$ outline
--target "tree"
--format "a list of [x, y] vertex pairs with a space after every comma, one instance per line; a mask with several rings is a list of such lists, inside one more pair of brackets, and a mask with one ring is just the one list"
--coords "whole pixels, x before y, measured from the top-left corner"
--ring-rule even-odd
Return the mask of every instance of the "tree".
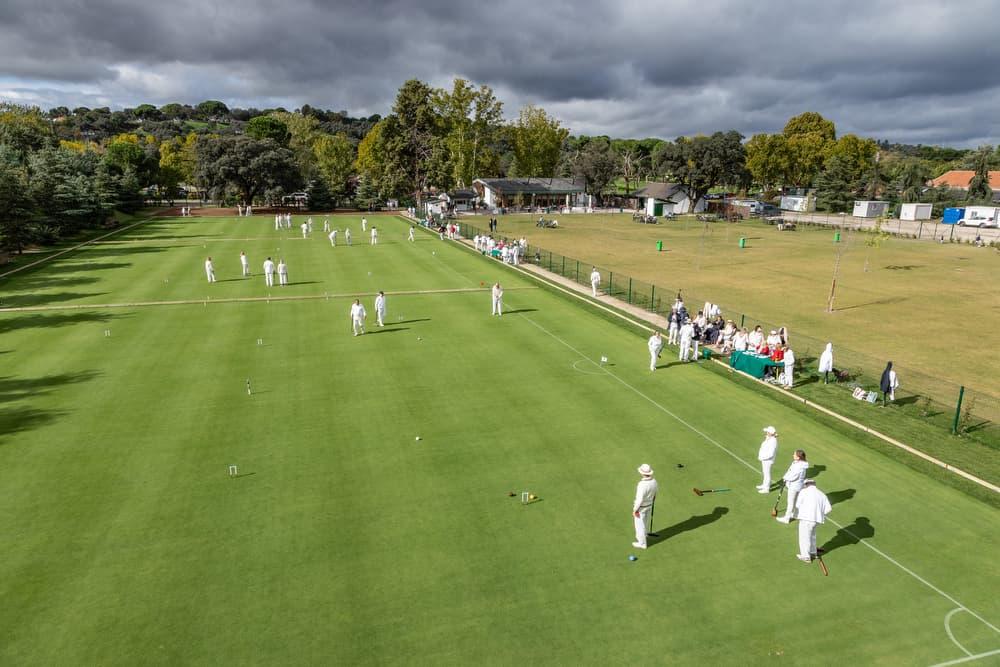
[[229, 115], [229, 109], [223, 102], [215, 100], [207, 100], [198, 104], [195, 108], [196, 115], [200, 118], [205, 119], [210, 119]]
[[259, 140], [270, 139], [283, 146], [287, 145], [290, 137], [288, 126], [282, 121], [273, 115], [266, 115], [264, 116], [257, 116], [250, 119], [245, 127], [245, 131], [247, 135], [255, 139]]
[[624, 182], [625, 195], [629, 194], [638, 188], [640, 170], [647, 158], [641, 154], [638, 148], [634, 146], [624, 145], [615, 148], [615, 142], [612, 142], [612, 146], [617, 152], [618, 173], [622, 178]]
[[44, 117], [40, 109], [8, 103], [0, 103], [0, 144], [5, 144], [16, 152], [23, 161], [30, 152], [56, 145], [56, 139], [49, 123]]
[[894, 187], [898, 191], [903, 202], [918, 202], [923, 198], [927, 182], [931, 177], [930, 171], [922, 160], [911, 158], [899, 162], [896, 167], [895, 174]]
[[226, 185], [238, 191], [244, 202], [252, 202], [256, 196], [266, 191], [275, 189], [292, 190], [301, 184], [298, 168], [292, 152], [270, 139], [258, 140], [245, 135], [227, 135], [215, 138], [200, 138], [196, 148], [197, 160], [194, 178], [218, 195]]
[[163, 115], [160, 110], [153, 105], [149, 104], [142, 104], [133, 109], [133, 115], [137, 118], [145, 120], [159, 120]]
[[488, 86], [483, 85], [477, 89], [465, 79], [455, 78], [451, 91], [440, 90], [434, 91], [433, 102], [441, 124], [441, 130], [447, 152], [446, 162], [450, 180], [462, 187], [468, 186], [474, 179], [495, 173], [496, 157], [494, 146], [498, 143], [502, 126], [502, 104]]
[[175, 193], [178, 185], [192, 183], [197, 159], [196, 151], [197, 135], [192, 132], [184, 138], [179, 137], [163, 142], [160, 146], [159, 178], [158, 184], [169, 197]]
[[556, 118], [550, 118], [542, 108], [528, 105], [521, 109], [517, 120], [510, 128], [514, 157], [512, 170], [516, 176], [537, 177], [552, 177], [559, 161], [561, 148], [569, 133], [567, 129], [562, 128]]
[[659, 173], [664, 174], [679, 184], [695, 204], [714, 187], [720, 185], [733, 185], [745, 182], [747, 175], [745, 166], [746, 156], [741, 136], [735, 129], [727, 132], [717, 132], [709, 137], [699, 136], [693, 138], [679, 137], [676, 142], [664, 144], [654, 156], [654, 163]]
[[787, 181], [792, 170], [791, 165], [791, 155], [786, 137], [782, 134], [756, 134], [748, 141], [745, 147], [747, 158], [746, 166], [754, 181], [765, 190], [774, 190], [780, 188]]
[[308, 203], [310, 210], [332, 210], [335, 206], [334, 200], [324, 178], [320, 177], [311, 181], [306, 191], [309, 198]]
[[354, 148], [347, 136], [341, 133], [337, 135], [324, 134], [319, 136], [312, 145], [313, 159], [316, 171], [316, 180], [323, 180], [332, 198], [337, 199], [341, 198], [347, 193], [348, 181], [351, 175], [355, 157]]
[[814, 112], [806, 112], [790, 119], [787, 123], [783, 131], [787, 144], [789, 156], [789, 170], [786, 176], [788, 182], [798, 187], [808, 187], [822, 168], [824, 162], [836, 139], [835, 124]]
[[833, 157], [839, 158], [842, 166], [850, 170], [853, 179], [858, 179], [871, 170], [874, 164], [875, 158], [878, 153], [878, 147], [875, 141], [870, 139], [862, 139], [852, 133], [841, 137], [829, 147], [826, 160], [828, 161]]
[[609, 140], [603, 137], [590, 140], [583, 149], [579, 151], [571, 158], [570, 172], [573, 177], [585, 181], [585, 192], [600, 198], [604, 190], [614, 179], [618, 170], [618, 162], [611, 148]]
[[21, 253], [35, 239], [35, 231], [32, 224], [32, 201], [27, 195], [28, 187], [28, 175], [17, 152], [12, 148], [0, 142], [0, 249]]
[[817, 178], [815, 182], [817, 190], [817, 207], [823, 210], [837, 212], [846, 212], [850, 210], [859, 192], [859, 179], [848, 159], [842, 156], [832, 156], [826, 160], [826, 168]]
[[968, 191], [967, 197], [969, 201], [975, 201], [980, 200], [988, 202], [992, 200], [992, 190], [989, 185], [989, 168], [992, 150], [991, 146], [984, 146], [979, 149], [975, 155], [974, 163], [974, 175], [970, 181]]

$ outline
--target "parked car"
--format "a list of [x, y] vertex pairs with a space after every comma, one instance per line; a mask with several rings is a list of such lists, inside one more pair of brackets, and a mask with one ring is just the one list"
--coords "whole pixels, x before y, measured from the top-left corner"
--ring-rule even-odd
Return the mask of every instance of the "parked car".
[[1000, 213], [1000, 209], [994, 207], [974, 206], [966, 207], [965, 214], [957, 222], [958, 226], [987, 227], [996, 227], [998, 222], [998, 213]]

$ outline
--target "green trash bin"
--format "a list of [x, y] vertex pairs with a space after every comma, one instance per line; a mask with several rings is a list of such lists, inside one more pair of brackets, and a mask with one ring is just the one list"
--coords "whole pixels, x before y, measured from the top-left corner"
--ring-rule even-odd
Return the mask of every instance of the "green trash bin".
[[837, 230], [834, 235], [834, 242], [838, 244], [841, 240], [841, 233]]
[[663, 249], [663, 244], [662, 240], [660, 240], [656, 242], [656, 248], [658, 252], [662, 251]]
[[707, 348], [703, 348], [702, 352], [704, 360], [710, 360], [711, 358], [711, 350]]
[[746, 247], [746, 238], [742, 236], [739, 240], [739, 248], [742, 249]]

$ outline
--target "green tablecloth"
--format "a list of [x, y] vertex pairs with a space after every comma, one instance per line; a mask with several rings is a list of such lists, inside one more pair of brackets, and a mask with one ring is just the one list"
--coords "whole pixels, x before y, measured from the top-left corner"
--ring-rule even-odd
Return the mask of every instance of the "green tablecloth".
[[779, 367], [783, 366], [783, 362], [776, 362], [766, 357], [749, 352], [735, 351], [731, 353], [730, 362], [730, 366], [735, 369], [746, 373], [756, 378], [763, 378], [767, 367]]

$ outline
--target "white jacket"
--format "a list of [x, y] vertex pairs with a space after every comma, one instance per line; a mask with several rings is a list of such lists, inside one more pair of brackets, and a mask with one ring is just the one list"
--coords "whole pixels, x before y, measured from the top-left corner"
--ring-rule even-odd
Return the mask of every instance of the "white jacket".
[[663, 347], [663, 341], [661, 337], [656, 335], [654, 335], [649, 338], [648, 343], [648, 348], [651, 354], [659, 354]]
[[812, 521], [818, 523], [825, 523], [825, 516], [833, 509], [826, 495], [819, 490], [815, 485], [810, 485], [802, 489], [798, 495], [795, 502], [796, 516], [800, 521]]
[[803, 485], [808, 467], [808, 462], [804, 461], [793, 461], [784, 475], [783, 478], [789, 490], [800, 490]]
[[636, 495], [633, 507], [633, 512], [648, 508], [652, 505], [655, 500], [658, 490], [658, 485], [655, 479], [644, 479], [637, 484]]
[[833, 372], [833, 360], [832, 343], [828, 343], [819, 360], [819, 372]]
[[775, 459], [778, 447], [777, 436], [768, 435], [760, 446], [758, 454], [758, 460], [763, 461], [771, 460], [772, 461]]

